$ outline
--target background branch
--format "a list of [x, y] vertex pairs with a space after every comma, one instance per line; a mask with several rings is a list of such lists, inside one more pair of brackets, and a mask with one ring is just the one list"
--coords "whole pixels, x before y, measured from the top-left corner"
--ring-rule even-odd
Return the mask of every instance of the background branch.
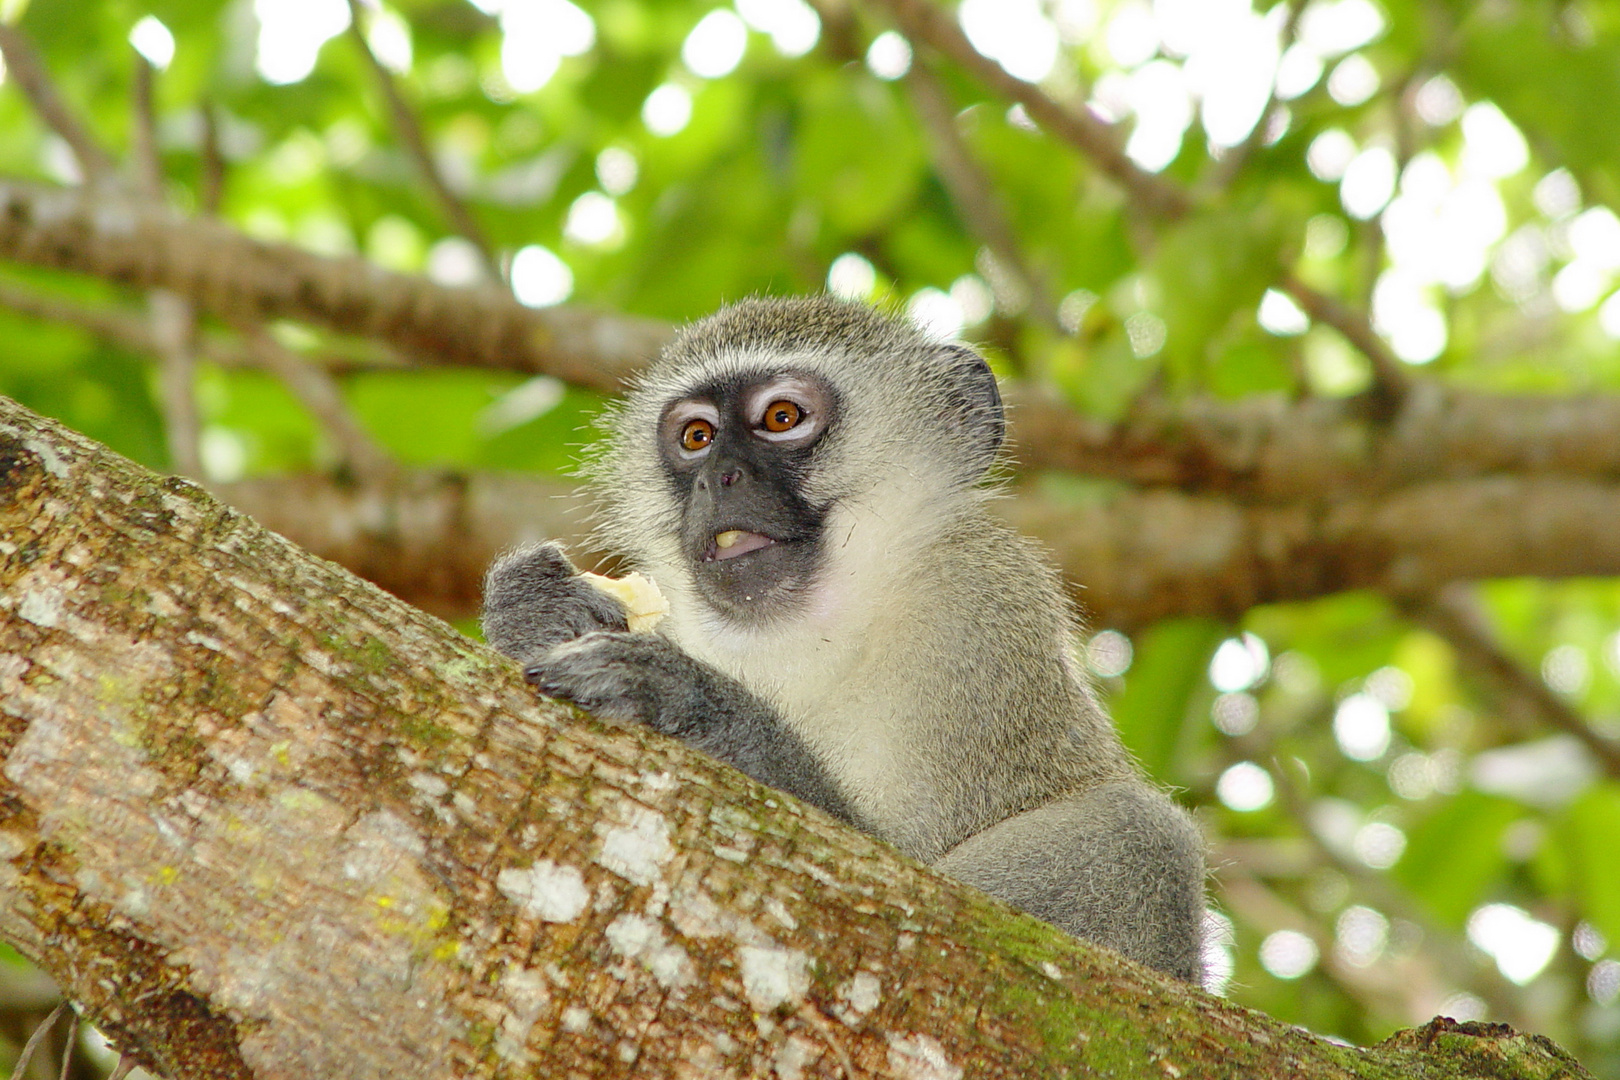
[[1620, 442], [1610, 435], [1620, 428], [1620, 395], [1487, 394], [1420, 381], [1392, 415], [1376, 417], [1364, 398], [1290, 400], [1280, 395], [1255, 395], [1235, 401], [1154, 398], [1138, 402], [1127, 415], [1113, 422], [1085, 416], [1038, 387], [1020, 383], [1007, 386], [1014, 456], [1026, 468], [1065, 469], [1147, 485], [1168, 485], [1189, 492], [1226, 493], [1243, 502], [1332, 502], [1346, 495], [1371, 495], [1438, 480], [1507, 475], [1526, 477], [1558, 475], [1602, 481], [1620, 479]]
[[434, 158], [416, 111], [407, 101], [392, 73], [380, 61], [372, 50], [363, 27], [368, 15], [360, 0], [347, 0], [350, 12], [349, 32], [357, 50], [373, 74], [375, 81], [387, 104], [388, 112], [395, 132], [446, 220], [454, 231], [474, 245], [481, 257], [491, 281], [500, 282], [504, 277], [502, 266], [491, 241], [466, 204], [452, 189]]
[[115, 166], [112, 158], [66, 105], [47, 72], [27, 35], [20, 27], [0, 20], [0, 53], [4, 58], [9, 76], [19, 86], [43, 121], [67, 143], [84, 177], [92, 183], [106, 183], [115, 179]]
[[874, 0], [873, 6], [885, 10], [914, 44], [924, 44], [954, 61], [999, 94], [1023, 105], [1033, 121], [1078, 149], [1131, 195], [1134, 203], [1153, 216], [1168, 219], [1178, 218], [1193, 208], [1190, 198], [1182, 188], [1140, 168], [1124, 153], [1117, 130], [1083, 110], [1059, 103], [1039, 88], [1010, 74], [998, 63], [979, 53], [959, 28], [951, 10], [926, 0]]
[[[1068, 469], [1139, 483], [1229, 493], [1243, 500], [1289, 502], [1377, 493], [1431, 480], [1510, 474], [1610, 480], [1620, 475], [1620, 397], [1596, 394], [1575, 396], [1480, 394], [1417, 381], [1392, 415], [1369, 415], [1366, 403], [1349, 398], [1294, 402], [1262, 395], [1234, 402], [1145, 400], [1117, 423], [1090, 418], [1028, 386], [1007, 386], [1016, 455], [1023, 467]], [[578, 385], [613, 392], [646, 363], [673, 331], [667, 323], [569, 308], [526, 309], [498, 287], [455, 288], [383, 271], [358, 259], [325, 256], [249, 239], [221, 224], [178, 217], [155, 207], [131, 207], [129, 230], [111, 230], [76, 192], [14, 182], [0, 185], [0, 200], [13, 210], [0, 221], [0, 256], [136, 284], [172, 288], [229, 323], [286, 317], [385, 340], [411, 357], [428, 357], [440, 363], [551, 374]], [[0, 303], [46, 317], [67, 319], [141, 349], [150, 342], [119, 317], [0, 282]], [[230, 363], [231, 349], [204, 339], [210, 357]]]
[[398, 466], [356, 419], [344, 400], [340, 388], [330, 372], [277, 342], [262, 327], [244, 334], [247, 351], [253, 360], [280, 379], [312, 415], [333, 444], [341, 466], [363, 483], [387, 484]]
[[968, 148], [959, 129], [957, 115], [938, 76], [924, 57], [916, 57], [904, 79], [914, 107], [930, 137], [929, 144], [939, 177], [949, 193], [965, 228], [980, 239], [1000, 265], [1015, 279], [1027, 298], [1031, 314], [1042, 324], [1055, 333], [1064, 333], [1046, 280], [1033, 269], [989, 178]]
[[1433, 594], [1404, 598], [1401, 605], [1410, 617], [1433, 630], [1453, 646], [1466, 666], [1483, 676], [1514, 707], [1502, 711], [1511, 718], [1527, 712], [1537, 724], [1572, 735], [1591, 753], [1607, 776], [1620, 781], [1620, 743], [1595, 731], [1583, 715], [1536, 674], [1509, 653], [1496, 636], [1478, 600], [1464, 587], [1450, 587]]
[[[1254, 125], [1242, 142], [1226, 151], [1225, 156], [1219, 159], [1203, 187], [1218, 193], [1230, 188], [1266, 141], [1271, 122], [1280, 102], [1273, 79], [1273, 85]], [[1299, 38], [1297, 32], [1300, 19], [1306, 6], [1306, 0], [1287, 0], [1286, 17], [1280, 35], [1280, 50], [1284, 52]]]
[[1282, 289], [1313, 319], [1333, 328], [1367, 359], [1372, 369], [1373, 387], [1371, 394], [1378, 412], [1385, 415], [1391, 413], [1409, 389], [1411, 380], [1405, 367], [1375, 330], [1366, 316], [1308, 285], [1290, 273], [1280, 283]]
[[78, 272], [129, 285], [168, 288], [192, 301], [201, 310], [232, 324], [289, 318], [384, 342], [404, 354], [438, 362], [553, 375], [574, 384], [612, 391], [656, 353], [672, 331], [667, 323], [570, 307], [528, 308], [499, 286], [443, 287], [422, 278], [388, 272], [355, 257], [323, 257], [290, 245], [253, 240], [221, 222], [184, 218], [158, 207], [123, 204], [113, 229], [107, 229], [106, 205], [83, 192], [18, 181], [0, 181], [0, 259]]
[[[1439, 588], [1448, 583], [1518, 573], [1554, 578], [1620, 572], [1620, 535], [1610, 526], [1620, 513], [1620, 485], [1555, 479], [1525, 480], [1493, 478], [1416, 486], [1385, 498], [1347, 499], [1333, 506], [1252, 506], [1165, 490], [1109, 493], [1088, 504], [1058, 499], [1021, 487], [994, 505], [1004, 517], [1048, 547], [1069, 579], [1084, 584], [1078, 595], [1093, 624], [1132, 630], [1173, 614], [1235, 619], [1256, 604], [1313, 598], [1349, 589]], [[586, 538], [585, 520], [566, 498], [573, 488], [565, 483], [486, 473], [451, 475], [411, 473], [400, 484], [385, 488], [357, 487], [314, 476], [267, 479], [217, 487], [221, 497], [306, 547], [426, 607], [463, 616], [474, 611], [484, 570], [497, 551], [520, 540], [553, 536], [579, 546]], [[1483, 513], [1494, 525], [1487, 537], [1474, 525]]]
[[[1175, 220], [1196, 209], [1194, 196], [1178, 184], [1140, 168], [1123, 153], [1115, 130], [1083, 111], [1061, 104], [1037, 87], [1007, 73], [996, 61], [979, 54], [946, 10], [924, 0], [874, 0], [886, 10], [913, 40], [923, 42], [970, 70], [993, 90], [1022, 104], [1035, 122], [1077, 148], [1128, 191], [1135, 202], [1161, 220]], [[1373, 396], [1380, 412], [1389, 413], [1409, 387], [1406, 371], [1365, 317], [1288, 274], [1279, 283], [1312, 317], [1340, 332], [1352, 346], [1365, 355], [1373, 370]]]

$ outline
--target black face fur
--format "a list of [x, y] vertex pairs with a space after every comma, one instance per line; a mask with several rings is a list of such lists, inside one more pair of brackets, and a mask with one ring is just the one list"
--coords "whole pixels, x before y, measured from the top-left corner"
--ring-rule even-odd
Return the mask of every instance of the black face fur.
[[682, 510], [681, 547], [699, 591], [711, 608], [745, 624], [759, 624], [793, 609], [797, 599], [813, 581], [823, 561], [821, 544], [829, 506], [814, 506], [801, 494], [818, 448], [838, 421], [838, 394], [819, 376], [785, 369], [765, 376], [741, 376], [705, 384], [665, 406], [659, 425], [660, 458]]

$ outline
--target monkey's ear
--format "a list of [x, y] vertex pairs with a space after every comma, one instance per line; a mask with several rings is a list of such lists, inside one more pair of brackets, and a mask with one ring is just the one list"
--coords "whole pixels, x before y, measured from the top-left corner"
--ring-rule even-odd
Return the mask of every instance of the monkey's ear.
[[955, 344], [942, 347], [939, 361], [949, 373], [949, 399], [947, 423], [963, 433], [986, 469], [992, 464], [1005, 438], [1006, 428], [1004, 407], [995, 376], [984, 358], [970, 348]]

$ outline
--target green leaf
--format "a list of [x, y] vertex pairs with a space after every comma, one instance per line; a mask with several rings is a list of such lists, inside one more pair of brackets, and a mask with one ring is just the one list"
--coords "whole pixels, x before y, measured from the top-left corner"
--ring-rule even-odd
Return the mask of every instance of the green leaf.
[[1277, 279], [1277, 253], [1281, 240], [1278, 222], [1264, 210], [1246, 211], [1228, 209], [1194, 216], [1165, 232], [1145, 270], [1154, 287], [1147, 304], [1165, 320], [1167, 332], [1163, 356], [1167, 368], [1182, 384], [1199, 377], [1214, 360], [1210, 347], [1236, 318], [1250, 321], [1264, 291]]
[[1133, 663], [1124, 678], [1124, 689], [1112, 698], [1110, 707], [1124, 743], [1150, 775], [1164, 780], [1175, 774], [1174, 763], [1194, 701], [1207, 692], [1206, 670], [1213, 650], [1228, 631], [1220, 622], [1204, 619], [1175, 619], [1159, 622], [1135, 639]]
[[880, 226], [911, 199], [925, 171], [926, 159], [920, 135], [896, 102], [894, 88], [875, 80], [843, 72], [830, 72], [805, 86], [794, 161], [794, 189], [799, 197], [817, 202], [830, 226], [846, 234], [860, 234]]
[[1592, 787], [1574, 801], [1555, 824], [1549, 842], [1543, 846], [1562, 865], [1544, 864], [1541, 869], [1584, 917], [1612, 942], [1620, 942], [1620, 784], [1609, 782]]
[[1392, 873], [1435, 917], [1453, 928], [1462, 928], [1470, 911], [1491, 897], [1492, 885], [1504, 874], [1508, 862], [1501, 843], [1507, 827], [1526, 813], [1523, 807], [1507, 799], [1467, 790], [1446, 801], [1440, 809], [1409, 830], [1407, 848]]
[[1560, 161], [1595, 188], [1597, 196], [1614, 204], [1620, 199], [1620, 167], [1613, 151], [1620, 145], [1620, 110], [1598, 104], [1620, 101], [1620, 36], [1611, 23], [1606, 34], [1598, 26], [1583, 33], [1567, 24], [1563, 10], [1545, 2], [1486, 6], [1462, 18], [1454, 76], [1469, 95], [1492, 100], [1538, 145], [1553, 148]]

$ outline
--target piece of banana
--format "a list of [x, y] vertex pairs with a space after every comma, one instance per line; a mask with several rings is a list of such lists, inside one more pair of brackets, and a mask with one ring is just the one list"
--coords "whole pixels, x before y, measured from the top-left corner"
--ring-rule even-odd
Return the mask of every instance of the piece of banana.
[[626, 607], [628, 628], [632, 632], [651, 632], [668, 613], [670, 604], [652, 580], [639, 573], [633, 572], [621, 578], [614, 578], [589, 572], [582, 572], [582, 577], [595, 588], [619, 600]]

